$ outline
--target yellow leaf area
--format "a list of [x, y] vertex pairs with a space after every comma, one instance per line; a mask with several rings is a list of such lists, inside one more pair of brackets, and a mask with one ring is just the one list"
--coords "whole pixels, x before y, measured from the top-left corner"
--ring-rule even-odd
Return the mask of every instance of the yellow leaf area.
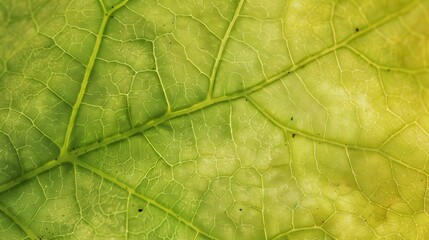
[[30, 0], [0, 2], [0, 239], [331, 239], [429, 239], [428, 191], [429, 155], [429, 0], [201, 0], [189, 1], [167, 0]]

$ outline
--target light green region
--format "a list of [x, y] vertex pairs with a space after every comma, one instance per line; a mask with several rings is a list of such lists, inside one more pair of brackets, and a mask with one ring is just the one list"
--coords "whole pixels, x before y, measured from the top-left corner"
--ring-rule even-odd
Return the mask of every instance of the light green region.
[[180, 1], [176, 0], [69, 0], [0, 1], [0, 239], [306, 239], [426, 239], [429, 235], [429, 200], [427, 196], [429, 178], [429, 0], [360, 1], [276, 0], [271, 1], [235, 0]]

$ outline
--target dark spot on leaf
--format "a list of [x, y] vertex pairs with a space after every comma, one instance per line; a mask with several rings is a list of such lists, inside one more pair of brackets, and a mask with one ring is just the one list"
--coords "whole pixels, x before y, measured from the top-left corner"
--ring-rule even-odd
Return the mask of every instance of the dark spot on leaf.
[[358, 32], [359, 32], [359, 28], [356, 28], [355, 31]]
[[140, 208], [139, 207], [138, 212], [142, 212], [144, 210]]
[[294, 118], [292, 117], [291, 116], [290, 121], [293, 121]]
[[386, 70], [389, 72], [392, 70], [388, 69]]
[[293, 139], [296, 135], [294, 132], [292, 135], [292, 137]]
[[240, 208], [239, 211], [242, 211], [244, 209]]

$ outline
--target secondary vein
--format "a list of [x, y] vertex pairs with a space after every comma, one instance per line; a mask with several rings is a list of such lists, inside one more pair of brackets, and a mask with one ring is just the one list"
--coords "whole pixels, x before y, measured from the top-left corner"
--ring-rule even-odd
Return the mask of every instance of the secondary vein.
[[96, 41], [92, 52], [87, 66], [85, 72], [77, 98], [74, 104], [67, 128], [63, 146], [61, 150], [61, 155], [66, 155], [70, 144], [70, 140], [73, 127], [75, 123], [77, 114], [86, 91], [86, 90], [96, 58], [98, 54], [108, 18], [109, 18], [109, 14], [105, 13], [101, 24], [100, 29], [97, 35]]
[[244, 2], [244, 0], [241, 0], [238, 5], [233, 17], [223, 38], [217, 54], [213, 69], [210, 78], [210, 83], [208, 93], [208, 98], [211, 98], [213, 93], [214, 86], [214, 82], [217, 74], [220, 62], [223, 55], [224, 50], [232, 29], [238, 17]]

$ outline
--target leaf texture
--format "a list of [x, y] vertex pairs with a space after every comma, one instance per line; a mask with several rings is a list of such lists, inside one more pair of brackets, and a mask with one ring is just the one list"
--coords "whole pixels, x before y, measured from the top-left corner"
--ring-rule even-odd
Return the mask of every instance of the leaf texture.
[[429, 134], [429, 1], [323, 0], [210, 0], [188, 1], [162, 0], [78, 0], [64, 1], [42, 0], [0, 1], [0, 239], [426, 239], [429, 234], [428, 184]]

